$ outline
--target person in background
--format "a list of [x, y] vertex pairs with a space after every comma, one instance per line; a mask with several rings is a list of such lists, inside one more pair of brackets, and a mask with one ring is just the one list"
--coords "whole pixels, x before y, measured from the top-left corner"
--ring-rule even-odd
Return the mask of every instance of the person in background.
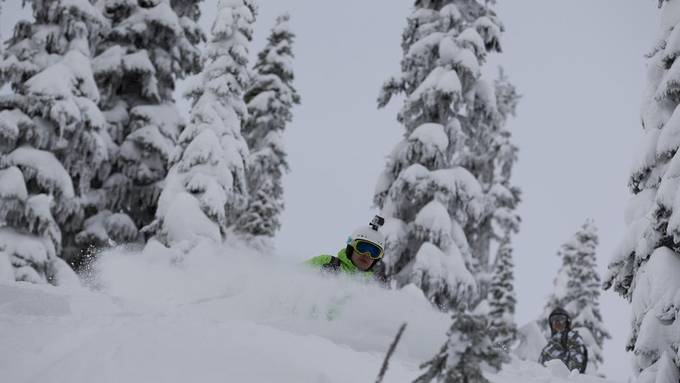
[[569, 370], [577, 370], [581, 373], [585, 373], [588, 360], [587, 350], [580, 335], [576, 331], [571, 329], [571, 320], [568, 312], [561, 308], [555, 308], [549, 316], [549, 323], [552, 335], [548, 343], [543, 349], [538, 362], [544, 365], [548, 361], [556, 359], [560, 360], [566, 365]]

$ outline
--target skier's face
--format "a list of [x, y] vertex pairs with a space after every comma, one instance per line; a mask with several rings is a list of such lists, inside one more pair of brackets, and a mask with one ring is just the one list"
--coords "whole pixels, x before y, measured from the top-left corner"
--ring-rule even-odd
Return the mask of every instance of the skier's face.
[[371, 268], [371, 267], [375, 261], [368, 255], [364, 254], [361, 254], [354, 252], [351, 257], [351, 259], [355, 266], [361, 270], [362, 271], [366, 271]]
[[556, 316], [552, 318], [551, 319], [551, 326], [553, 330], [554, 331], [559, 333], [565, 331], [567, 327], [567, 323], [568, 321], [566, 317], [562, 316]]

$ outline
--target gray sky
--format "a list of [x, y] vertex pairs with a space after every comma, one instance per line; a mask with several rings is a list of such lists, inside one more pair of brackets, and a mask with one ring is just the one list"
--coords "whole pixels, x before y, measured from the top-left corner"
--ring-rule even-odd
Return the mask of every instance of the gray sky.
[[[515, 238], [516, 286], [519, 299], [517, 321], [522, 324], [540, 314], [559, 264], [555, 252], [589, 216], [595, 219], [600, 231], [599, 264], [603, 275], [608, 259], [623, 234], [623, 212], [628, 196], [626, 184], [633, 153], [640, 137], [639, 108], [644, 80], [644, 55], [653, 44], [658, 24], [656, 2], [637, 0], [502, 0], [497, 9], [506, 27], [503, 54], [492, 59], [490, 65], [502, 64], [523, 95], [517, 118], [509, 123], [521, 152], [513, 181], [523, 189], [521, 233]], [[339, 250], [352, 228], [364, 224], [372, 217], [372, 197], [375, 183], [389, 153], [404, 132], [395, 119], [400, 101], [378, 111], [375, 102], [382, 81], [399, 70], [401, 33], [413, 2], [409, 0], [261, 0], [253, 52], [261, 49], [277, 14], [288, 10], [296, 36], [296, 84], [304, 103], [295, 110], [295, 119], [285, 134], [292, 173], [286, 177], [284, 225], [276, 240], [280, 255], [300, 259]], [[623, 350], [631, 310], [622, 299], [607, 291], [601, 301], [606, 324], [614, 338], [606, 344], [604, 372], [610, 377], [622, 379], [629, 375], [628, 360]], [[18, 0], [12, 0], [5, 4], [0, 26], [4, 38], [21, 13]], [[216, 0], [206, 1], [204, 26], [209, 25]]]

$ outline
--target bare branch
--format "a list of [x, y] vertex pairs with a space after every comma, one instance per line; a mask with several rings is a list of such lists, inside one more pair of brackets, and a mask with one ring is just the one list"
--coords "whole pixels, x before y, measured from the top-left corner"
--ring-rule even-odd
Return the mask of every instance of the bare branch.
[[376, 383], [381, 383], [388, 368], [389, 361], [396, 348], [405, 329], [407, 325], [406, 322], [401, 325], [395, 338], [388, 351], [384, 360], [379, 374], [376, 380]]

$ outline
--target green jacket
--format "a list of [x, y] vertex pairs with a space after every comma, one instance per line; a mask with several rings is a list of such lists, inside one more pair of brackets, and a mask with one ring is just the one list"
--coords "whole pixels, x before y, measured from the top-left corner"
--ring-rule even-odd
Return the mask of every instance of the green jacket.
[[[347, 274], [352, 275], [356, 274], [358, 275], [362, 274], [366, 276], [372, 276], [374, 272], [368, 271], [364, 272], [358, 269], [349, 259], [346, 254], [346, 249], [343, 249], [338, 252], [336, 256], [340, 262], [340, 266], [339, 270]], [[330, 255], [321, 255], [310, 259], [305, 262], [305, 264], [312, 266], [321, 270], [323, 270], [323, 267], [331, 262], [332, 256]]]

